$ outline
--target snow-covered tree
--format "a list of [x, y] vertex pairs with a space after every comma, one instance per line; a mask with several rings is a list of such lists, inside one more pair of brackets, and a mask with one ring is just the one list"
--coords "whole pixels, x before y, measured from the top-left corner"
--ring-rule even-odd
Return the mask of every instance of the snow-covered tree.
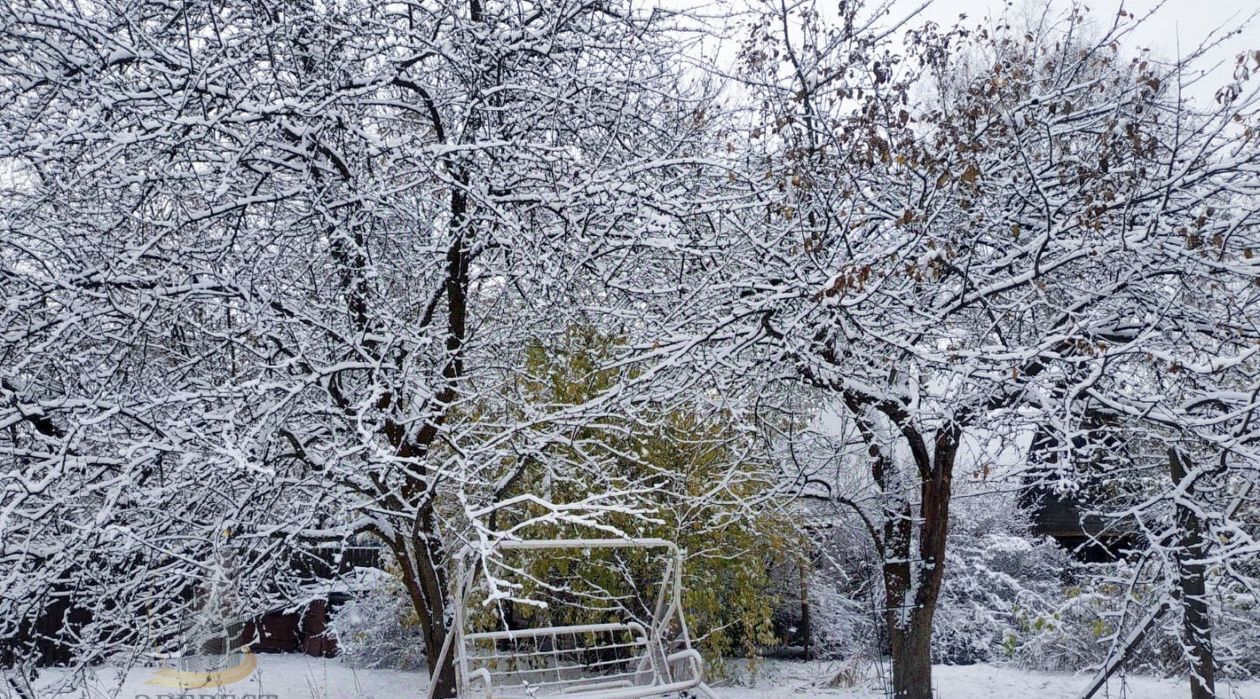
[[[707, 96], [680, 79], [678, 17], [623, 2], [450, 0], [394, 3], [157, 3], [108, 0], [78, 5], [39, 0], [0, 8], [0, 155], [6, 170], [0, 220], [0, 452], [3, 464], [0, 624], [6, 637], [26, 629], [56, 595], [92, 612], [92, 621], [65, 633], [81, 660], [161, 645], [221, 549], [231, 549], [240, 572], [235, 580], [256, 611], [299, 584], [289, 562], [317, 544], [370, 534], [388, 548], [419, 621], [440, 697], [451, 693], [452, 667], [435, 667], [448, 625], [446, 560], [454, 548], [494, 538], [487, 519], [499, 504], [503, 459], [545, 458], [547, 445], [611, 412], [633, 421], [633, 389], [611, 389], [580, 405], [518, 405], [510, 422], [478, 420], [470, 412], [480, 401], [521, 399], [505, 390], [529, 340], [546, 340], [581, 320], [621, 323], [639, 313], [615, 287], [642, 243], [684, 224], [699, 205], [688, 199]], [[539, 519], [599, 525], [600, 513], [634, 508], [620, 492], [596, 492], [554, 508], [536, 498]], [[597, 471], [601, 455], [580, 452], [563, 467]]]
[[[1131, 372], [1104, 370], [1099, 357], [1136, 357], [1165, 341], [1185, 343], [1159, 329], [1161, 314], [1177, 313], [1186, 297], [1170, 304], [1169, 287], [1205, 274], [1191, 289], [1231, 288], [1253, 293], [1257, 165], [1253, 101], [1227, 90], [1224, 105], [1196, 113], [1174, 90], [1201, 52], [1172, 67], [1124, 55], [1121, 45], [1136, 22], [1124, 14], [1091, 34], [1078, 7], [1024, 27], [1000, 18], [976, 29], [929, 26], [906, 32], [906, 49], [896, 51], [888, 38], [896, 32], [852, 2], [844, 4], [839, 19], [826, 19], [809, 3], [780, 3], [756, 24], [743, 55], [745, 84], [761, 104], [746, 171], [762, 204], [737, 224], [746, 250], [726, 273], [731, 289], [716, 326], [751, 360], [777, 367], [761, 375], [801, 382], [844, 408], [864, 447], [881, 498], [868, 517], [883, 564], [884, 607], [894, 663], [893, 692], [902, 697], [929, 697], [933, 617], [945, 570], [951, 487], [960, 447], [968, 434], [1016, 435], [1044, 428], [1101, 451], [1107, 444], [1075, 427], [1094, 417], [1081, 400], [1099, 381], [1140, 382]], [[1198, 319], [1196, 327], [1232, 328], [1241, 324], [1250, 296], [1222, 296], [1215, 311]], [[1251, 336], [1228, 331], [1239, 347], [1217, 355], [1231, 364]]]

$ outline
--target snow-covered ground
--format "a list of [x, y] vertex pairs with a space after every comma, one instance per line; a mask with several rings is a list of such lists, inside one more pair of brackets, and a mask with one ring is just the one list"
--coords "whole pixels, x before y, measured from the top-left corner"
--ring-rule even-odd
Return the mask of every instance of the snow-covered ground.
[[[937, 695], [942, 699], [1074, 699], [1089, 680], [1089, 676], [1029, 671], [1011, 667], [978, 664], [965, 666], [934, 666], [933, 677]], [[818, 696], [852, 699], [879, 699], [886, 696], [877, 678], [866, 678], [860, 688], [823, 688], [817, 686], [819, 678], [835, 676], [836, 664], [821, 662], [768, 661], [760, 668], [751, 687], [723, 687], [718, 691], [724, 699], [781, 699]], [[1186, 699], [1189, 695], [1188, 683], [1146, 676], [1116, 679], [1095, 696], [1101, 699]], [[1220, 696], [1241, 699], [1260, 699], [1260, 682], [1218, 685]]]
[[[298, 655], [260, 655], [256, 671], [246, 679], [217, 689], [188, 690], [186, 694], [196, 699], [215, 697], [271, 697], [279, 699], [398, 699], [422, 696], [425, 680], [423, 673], [356, 669], [337, 661]], [[1075, 696], [1088, 678], [1066, 674], [1031, 672], [1005, 667], [981, 664], [968, 666], [937, 666], [933, 673], [940, 699], [1067, 699]], [[821, 677], [834, 675], [837, 666], [824, 662], [765, 661], [747, 687], [720, 684], [715, 688], [724, 699], [781, 699], [819, 696], [855, 699], [875, 699], [884, 696], [877, 680], [867, 679], [860, 688], [828, 688], [814, 686]], [[1113, 682], [1099, 697], [1110, 699], [1183, 699], [1188, 696], [1187, 683], [1149, 677], [1131, 677]], [[179, 696], [181, 691], [148, 684], [155, 674], [152, 669], [138, 668], [127, 674], [118, 697], [122, 699], [168, 699]], [[1260, 682], [1219, 685], [1220, 696], [1241, 699], [1260, 699]], [[103, 671], [97, 679], [98, 686], [116, 685], [116, 676]], [[39, 686], [46, 689], [57, 673], [46, 670]], [[98, 689], [69, 696], [101, 697], [109, 696]]]

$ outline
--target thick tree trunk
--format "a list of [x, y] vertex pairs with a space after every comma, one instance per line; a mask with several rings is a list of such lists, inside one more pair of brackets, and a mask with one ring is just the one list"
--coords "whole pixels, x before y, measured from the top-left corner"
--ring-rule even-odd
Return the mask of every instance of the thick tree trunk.
[[[962, 431], [961, 423], [951, 419], [934, 431], [930, 444], [902, 403], [872, 398], [855, 392], [845, 392], [844, 399], [868, 448], [872, 477], [884, 495], [881, 510], [882, 534], [876, 544], [883, 562], [882, 570], [885, 593], [885, 620], [891, 645], [894, 696], [900, 699], [931, 699], [931, 643], [933, 618], [943, 579], [952, 489], [952, 474]], [[907, 498], [881, 430], [867, 415], [871, 408], [883, 413], [899, 431], [909, 450], [919, 482], [919, 510], [916, 517], [911, 500]]]
[[394, 553], [402, 573], [402, 581], [418, 620], [425, 642], [426, 661], [433, 688], [431, 696], [437, 699], [451, 699], [457, 696], [454, 662], [454, 653], [449, 651], [443, 655], [443, 648], [450, 630], [446, 626], [448, 596], [446, 578], [440, 566], [440, 552], [423, 546], [422, 538], [416, 538], [415, 547], [410, 549], [397, 545], [402, 543], [401, 539], [395, 541]]
[[1191, 665], [1191, 699], [1211, 699], [1216, 697], [1214, 685], [1214, 654], [1211, 637], [1211, 623], [1205, 598], [1204, 566], [1200, 563], [1178, 563], [1181, 578], [1183, 613], [1183, 640], [1189, 648]]
[[[434, 685], [432, 689], [432, 696], [436, 699], [452, 699], [457, 697], [456, 679], [454, 661], [454, 652], [448, 652], [444, 657], [440, 657], [446, 638], [449, 631], [440, 625], [432, 628], [433, 634], [426, 633], [426, 662], [431, 674], [431, 680]], [[432, 672], [434, 667], [438, 667], [438, 671]]]
[[[1216, 695], [1214, 685], [1214, 654], [1211, 637], [1211, 622], [1206, 598], [1205, 569], [1204, 560], [1207, 544], [1203, 532], [1203, 525], [1195, 509], [1178, 503], [1175, 516], [1178, 534], [1178, 544], [1175, 555], [1180, 586], [1179, 600], [1183, 614], [1183, 642], [1188, 650], [1190, 665], [1191, 699], [1213, 699]], [[1175, 450], [1169, 450], [1169, 462], [1173, 484], [1180, 485], [1186, 477], [1186, 471], [1180, 454]], [[1193, 491], [1193, 484], [1186, 487], [1187, 497]]]
[[[885, 581], [893, 670], [893, 692], [896, 699], [932, 699], [932, 663], [931, 646], [933, 619], [943, 579], [952, 487], [952, 472], [961, 430], [956, 426], [947, 426], [937, 431], [929, 453], [928, 445], [914, 429], [906, 427], [902, 430], [910, 445], [920, 477], [920, 500], [918, 517], [911, 520], [909, 503], [902, 503], [900, 515], [895, 515], [885, 526]], [[912, 526], [918, 525], [917, 550], [912, 546]], [[910, 564], [917, 557], [919, 565]]]
[[[896, 560], [885, 564], [886, 607], [886, 622], [889, 632], [892, 667], [893, 696], [897, 699], [932, 699], [932, 662], [931, 645], [933, 620], [940, 589], [944, 547], [942, 534], [939, 544], [940, 557], [924, 558], [924, 565], [915, 569]], [[935, 549], [937, 542], [930, 534], [935, 527], [931, 521], [924, 521], [921, 533]], [[890, 550], [888, 555], [909, 557], [912, 553], [909, 546], [900, 547], [902, 553]], [[913, 587], [902, 583], [909, 581], [911, 575], [915, 576], [916, 583]]]
[[931, 656], [932, 610], [915, 610], [901, 627], [894, 627], [890, 630], [893, 661], [892, 672], [893, 696], [899, 699], [932, 699], [932, 660]]

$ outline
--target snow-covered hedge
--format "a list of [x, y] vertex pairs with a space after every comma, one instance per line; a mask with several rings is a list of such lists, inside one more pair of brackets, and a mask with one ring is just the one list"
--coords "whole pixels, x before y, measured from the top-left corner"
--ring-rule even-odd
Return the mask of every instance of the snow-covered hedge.
[[400, 581], [392, 575], [381, 574], [374, 584], [363, 589], [351, 600], [337, 610], [329, 623], [329, 633], [336, 638], [339, 656], [355, 667], [411, 670], [424, 666], [424, 640]]

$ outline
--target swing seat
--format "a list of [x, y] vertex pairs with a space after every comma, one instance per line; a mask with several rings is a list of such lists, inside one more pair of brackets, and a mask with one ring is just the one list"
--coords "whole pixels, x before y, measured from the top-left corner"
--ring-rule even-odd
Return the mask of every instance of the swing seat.
[[[669, 654], [652, 647], [652, 641], [642, 625], [635, 622], [545, 627], [518, 631], [502, 631], [464, 634], [464, 641], [470, 648], [492, 647], [488, 652], [473, 652], [466, 655], [470, 684], [478, 685], [485, 696], [497, 699], [533, 699], [541, 697], [563, 697], [567, 699], [633, 699], [673, 694], [695, 689], [703, 682], [703, 662], [698, 652], [690, 648]], [[682, 669], [673, 673], [674, 680], [662, 682], [662, 673], [649, 672], [651, 653], [664, 658], [666, 666]], [[593, 661], [581, 665], [539, 662], [558, 659], [562, 655], [613, 658]], [[498, 652], [494, 645], [504, 641], [529, 643], [533, 648], [523, 651], [517, 649], [508, 654]], [[567, 639], [588, 641], [584, 643], [563, 643]]]

